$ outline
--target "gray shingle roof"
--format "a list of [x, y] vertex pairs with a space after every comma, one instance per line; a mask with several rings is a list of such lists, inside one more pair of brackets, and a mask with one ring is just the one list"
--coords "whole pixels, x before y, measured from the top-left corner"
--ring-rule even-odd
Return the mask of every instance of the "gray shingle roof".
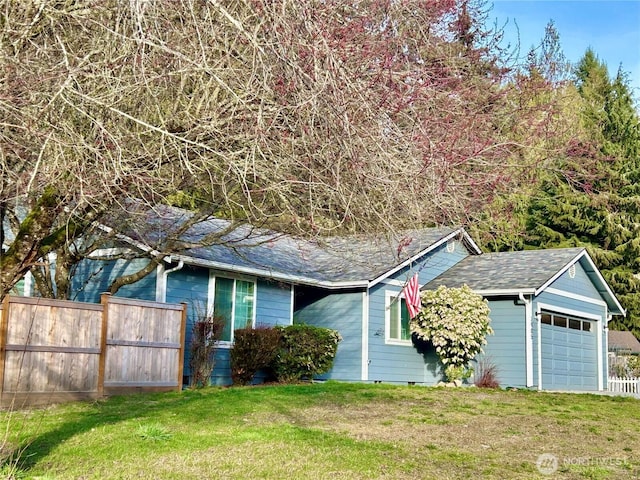
[[434, 228], [409, 232], [404, 232], [404, 236], [411, 239], [411, 243], [398, 254], [398, 239], [390, 238], [370, 238], [361, 236], [344, 238], [332, 237], [316, 241], [300, 239], [282, 235], [258, 233], [258, 237], [248, 238], [232, 245], [228, 244], [194, 248], [186, 250], [184, 254], [198, 259], [241, 267], [267, 270], [273, 274], [281, 273], [323, 283], [372, 281], [409, 258], [430, 247], [453, 232], [451, 228]]
[[[169, 207], [147, 213], [144, 219], [138, 219], [136, 228], [129, 233], [130, 237], [147, 245], [154, 245], [162, 251], [171, 251], [172, 258], [181, 259], [188, 263], [270, 277], [283, 280], [327, 286], [361, 285], [377, 279], [452, 236], [461, 235], [473, 243], [464, 230], [445, 227], [405, 231], [400, 234], [381, 237], [354, 236], [321, 238], [309, 240], [242, 225], [229, 229], [230, 223], [226, 220], [211, 218], [196, 224], [180, 235], [180, 242], [169, 247], [162, 245], [167, 233], [175, 230], [189, 218], [190, 214], [183, 210]], [[212, 245], [200, 246], [204, 239], [220, 236]]]
[[532, 250], [510, 252], [488, 253], [481, 255], [468, 257], [423, 287], [425, 289], [434, 289], [441, 285], [452, 287], [460, 287], [465, 284], [475, 291], [506, 290], [518, 291], [527, 290], [535, 290], [541, 287], [556, 274], [583, 252], [585, 248], [566, 248], [562, 249]]
[[625, 311], [589, 256], [585, 248], [569, 248], [491, 253], [474, 256], [469, 256], [424, 286], [423, 289], [435, 289], [442, 285], [449, 287], [460, 287], [465, 284], [473, 290], [486, 296], [497, 295], [511, 295], [519, 293], [538, 295], [553, 280], [575, 262], [579, 262], [594, 286], [607, 304], [610, 313], [617, 315], [625, 315]]
[[608, 335], [608, 347], [609, 351], [614, 351], [623, 353], [640, 354], [640, 343], [631, 331], [617, 331], [609, 330]]

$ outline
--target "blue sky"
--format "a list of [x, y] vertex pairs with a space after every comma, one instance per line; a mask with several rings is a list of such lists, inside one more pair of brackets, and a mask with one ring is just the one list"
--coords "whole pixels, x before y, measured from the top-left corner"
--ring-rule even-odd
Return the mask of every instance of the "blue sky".
[[601, 60], [606, 63], [611, 77], [616, 75], [620, 62], [624, 71], [629, 72], [630, 85], [634, 88], [635, 99], [640, 99], [640, 0], [493, 0], [493, 7], [488, 16], [492, 21], [497, 19], [499, 26], [508, 21], [504, 28], [506, 41], [516, 44], [519, 31], [521, 56], [525, 56], [532, 45], [537, 46], [543, 37], [547, 23], [552, 19], [560, 36], [560, 41], [565, 55], [570, 62], [575, 63], [583, 56], [589, 45]]

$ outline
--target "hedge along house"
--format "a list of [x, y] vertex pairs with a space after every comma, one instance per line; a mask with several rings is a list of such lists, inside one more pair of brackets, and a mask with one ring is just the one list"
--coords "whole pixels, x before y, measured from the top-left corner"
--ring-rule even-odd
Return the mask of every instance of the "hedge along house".
[[[243, 226], [231, 229], [228, 221], [210, 219], [198, 223], [180, 234], [180, 242], [172, 242], [170, 252], [153, 272], [137, 282], [121, 288], [116, 295], [162, 302], [184, 302], [188, 303], [187, 350], [193, 325], [204, 314], [212, 312], [225, 317], [226, 325], [217, 355], [213, 384], [230, 384], [229, 350], [233, 343], [233, 330], [240, 327], [266, 325], [288, 325], [296, 322], [331, 328], [339, 331], [343, 339], [339, 345], [333, 369], [323, 378], [353, 381], [375, 381], [432, 384], [440, 380], [436, 357], [418, 353], [410, 338], [407, 313], [401, 293], [407, 279], [417, 271], [422, 285], [468, 256], [481, 254], [480, 250], [463, 229], [431, 228], [403, 233], [403, 238], [335, 237], [312, 241]], [[148, 263], [145, 253], [169, 250], [169, 245], [163, 245], [163, 236], [184, 222], [189, 214], [179, 209], [167, 208], [137, 222], [146, 225], [144, 235], [132, 231], [130, 237], [122, 237], [120, 242], [96, 253], [100, 258], [83, 260], [76, 269], [72, 289], [76, 300], [95, 302], [115, 278], [133, 273]], [[219, 238], [213, 246], [199, 246], [211, 236]], [[185, 375], [189, 375], [188, 358], [185, 358]], [[105, 261], [105, 255], [114, 254], [113, 260]]]
[[607, 324], [612, 315], [624, 315], [625, 312], [584, 248], [567, 248], [484, 254], [480, 256], [468, 257], [427, 284], [422, 289], [434, 289], [441, 285], [454, 288], [466, 284], [489, 301], [491, 324], [495, 334], [487, 338], [485, 357], [497, 367], [498, 380], [502, 386], [526, 387], [549, 390], [582, 390], [593, 391], [607, 389]]

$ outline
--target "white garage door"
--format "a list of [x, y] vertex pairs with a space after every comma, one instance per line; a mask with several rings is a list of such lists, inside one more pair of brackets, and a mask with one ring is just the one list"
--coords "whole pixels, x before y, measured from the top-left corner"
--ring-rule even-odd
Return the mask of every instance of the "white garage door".
[[546, 390], [597, 390], [598, 386], [597, 347], [596, 334], [597, 322], [570, 316], [548, 312], [543, 312], [541, 318], [542, 388]]

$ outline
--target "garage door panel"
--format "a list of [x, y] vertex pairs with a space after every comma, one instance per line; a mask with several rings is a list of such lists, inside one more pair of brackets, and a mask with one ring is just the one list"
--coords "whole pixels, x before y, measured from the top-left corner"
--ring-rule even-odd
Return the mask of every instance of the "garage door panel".
[[545, 324], [541, 324], [542, 384], [543, 389], [574, 390], [597, 390], [597, 360], [596, 323], [592, 324], [590, 331], [586, 331], [567, 327], [571, 325], [575, 327], [577, 323], [584, 320], [578, 319], [572, 322], [567, 322], [565, 327]]

